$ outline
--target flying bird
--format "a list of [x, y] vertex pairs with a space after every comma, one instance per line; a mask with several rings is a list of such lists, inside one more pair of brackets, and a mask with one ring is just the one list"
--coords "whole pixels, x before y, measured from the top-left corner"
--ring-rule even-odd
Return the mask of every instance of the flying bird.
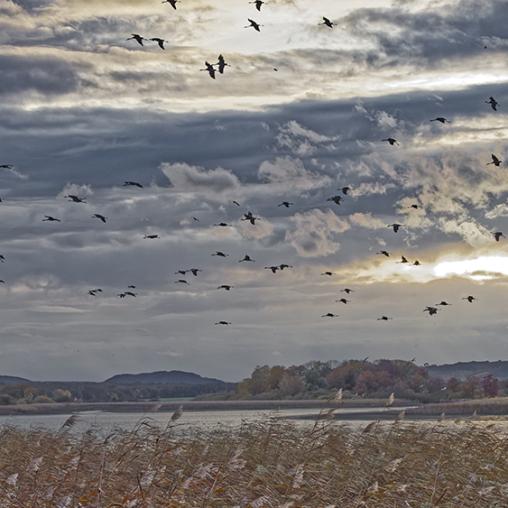
[[145, 38], [138, 34], [130, 34], [133, 36], [127, 39], [128, 40], [133, 40], [133, 39], [137, 41], [141, 46], [144, 46], [143, 41]]
[[495, 154], [491, 154], [491, 156], [492, 162], [491, 162], [486, 165], [494, 165], [499, 168], [503, 161], [498, 158]]
[[495, 232], [494, 235], [496, 241], [499, 242], [501, 238], [505, 236], [503, 232]]
[[14, 165], [10, 164], [1, 164], [0, 167], [0, 169], [7, 169], [9, 170], [14, 168]]
[[343, 292], [349, 295], [350, 294], [354, 292], [352, 289], [346, 288], [340, 291]]
[[0, 254], [0, 262], [4, 263], [6, 260], [5, 256]]
[[226, 254], [221, 251], [217, 251], [211, 256], [223, 257], [224, 257], [224, 258], [229, 256], [229, 254]]
[[327, 271], [325, 272], [324, 272], [320, 275], [327, 276], [333, 276], [333, 272]]
[[277, 206], [279, 207], [284, 207], [289, 208], [295, 204], [287, 201], [284, 201]]
[[451, 304], [445, 301], [441, 301], [440, 303], [436, 304], [436, 306], [451, 306]]
[[186, 270], [177, 270], [179, 271], [175, 272], [176, 275], [180, 275], [184, 276], [186, 275], [188, 271]]
[[409, 262], [405, 256], [401, 256], [401, 259], [400, 264], [407, 264]]
[[161, 3], [167, 3], [172, 6], [175, 10], [177, 9], [177, 5], [176, 4], [180, 1], [178, 0], [165, 0]]
[[158, 234], [145, 234], [144, 237], [144, 239], [149, 239], [151, 240], [158, 239], [160, 238]]
[[127, 291], [123, 293], [127, 296], [135, 297], [138, 296], [133, 292], [131, 291]]
[[400, 224], [395, 223], [388, 226], [388, 227], [392, 228], [395, 233], [398, 233], [402, 225]]
[[323, 315], [320, 317], [325, 318], [335, 318], [340, 316], [332, 313], [328, 313]]
[[335, 22], [334, 24], [329, 18], [323, 16], [323, 22], [319, 24], [324, 25], [325, 25], [331, 29], [335, 26]]
[[201, 269], [192, 268], [188, 271], [190, 272], [196, 277], [197, 277], [199, 272], [203, 272], [202, 271]]
[[255, 262], [255, 260], [250, 257], [250, 256], [246, 254], [243, 259], [239, 260], [239, 263], [246, 262]]
[[233, 200], [232, 203], [237, 206], [239, 207], [241, 206], [239, 202], [235, 200]]
[[376, 320], [381, 321], [388, 321], [393, 320], [393, 318], [386, 316], [382, 316]]
[[429, 314], [429, 316], [437, 315], [438, 311], [438, 309], [437, 307], [433, 307], [429, 306], [425, 308], [423, 312], [428, 312]]
[[97, 293], [102, 293], [102, 289], [98, 288], [97, 289], [93, 289], [88, 291], [88, 294], [91, 296], [97, 296]]
[[436, 118], [429, 121], [433, 122], [437, 122], [435, 121], [442, 123], [442, 124], [451, 123], [449, 120], [444, 117], [436, 117]]
[[413, 264], [413, 266], [421, 266], [421, 264], [419, 260], [415, 260]]
[[337, 195], [338, 196], [334, 196], [326, 200], [329, 202], [333, 202], [338, 205], [341, 205], [342, 197]]
[[400, 143], [394, 138], [388, 137], [390, 138], [382, 139], [382, 141], [387, 142], [392, 146], [397, 145]]
[[222, 222], [220, 223], [214, 224], [215, 227], [230, 227], [230, 225], [226, 223]]
[[280, 266], [279, 264], [279, 269], [282, 271], [286, 269], [290, 269], [294, 267], [291, 265], [285, 264], [281, 264]]
[[220, 74], [224, 74], [225, 69], [227, 66], [231, 66], [227, 63], [226, 63], [224, 58], [222, 54], [218, 56], [218, 63], [214, 65], [218, 66], [218, 69]]
[[180, 284], [189, 285], [189, 282], [183, 279], [178, 279], [180, 280], [175, 281], [175, 284]]
[[255, 217], [250, 210], [248, 213], [244, 214], [244, 217], [240, 220], [245, 221], [249, 221], [252, 225], [256, 225], [256, 220], [260, 220], [259, 217]]
[[82, 198], [79, 197], [75, 195], [66, 195], [68, 196], [64, 196], [69, 199], [70, 202], [77, 203], [86, 203], [86, 201]]
[[228, 291], [229, 291], [234, 287], [231, 285], [222, 285], [217, 288], [217, 289], [221, 290], [222, 289]]
[[215, 325], [228, 326], [232, 324], [231, 322], [223, 321], [218, 321], [220, 322], [216, 322]]
[[96, 218], [103, 222], [104, 223], [108, 222], [107, 221], [107, 218], [104, 216], [100, 214], [94, 214], [92, 217]]
[[132, 187], [143, 188], [143, 185], [137, 182], [133, 181], [125, 181], [123, 185], [124, 187], [128, 187], [130, 186]]
[[213, 79], [216, 79], [216, 73], [215, 69], [213, 65], [206, 61], [205, 64], [206, 68], [200, 70], [203, 71], [208, 72], [209, 76]]
[[498, 103], [495, 99], [494, 97], [490, 96], [488, 101], [484, 101], [488, 104], [490, 104], [491, 108], [495, 111], [497, 111]]
[[61, 222], [61, 220], [57, 218], [50, 216], [46, 215], [44, 219], [41, 221], [46, 222]]
[[261, 32], [260, 27], [264, 25], [261, 25], [257, 23], [257, 22], [249, 18], [248, 17], [249, 25], [248, 25], [243, 28], [254, 28], [257, 32]]
[[261, 12], [261, 10], [262, 6], [266, 3], [262, 0], [256, 0], [248, 3], [250, 4], [254, 4], [257, 10]]
[[390, 253], [389, 252], [385, 250], [380, 250], [382, 251], [377, 252], [377, 255], [382, 255], [386, 257], [390, 257]]
[[165, 50], [164, 43], [168, 42], [161, 38], [155, 37], [156, 38], [151, 38], [150, 40], [157, 43], [162, 50]]
[[278, 266], [268, 266], [263, 269], [267, 270], [271, 270], [273, 274], [276, 274], [279, 269], [280, 271], [280, 267]]
[[126, 287], [128, 287], [128, 289], [136, 289], [136, 286], [134, 285], [130, 285]]
[[476, 299], [474, 296], [469, 296], [462, 299], [465, 300], [469, 302], [470, 303], [472, 303], [477, 300]]
[[347, 186], [341, 189], [342, 193], [347, 196], [351, 190], [351, 188]]
[[338, 300], [335, 301], [338, 303], [342, 303], [346, 305], [351, 302], [349, 301], [351, 300], [347, 300], [346, 298], [342, 298]]

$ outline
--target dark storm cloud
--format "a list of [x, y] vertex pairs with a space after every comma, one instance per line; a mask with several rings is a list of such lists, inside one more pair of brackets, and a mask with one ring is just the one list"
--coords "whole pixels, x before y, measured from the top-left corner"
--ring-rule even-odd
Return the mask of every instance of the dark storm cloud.
[[0, 81], [0, 94], [9, 95], [21, 95], [27, 92], [35, 92], [46, 95], [56, 95], [69, 93], [77, 90], [80, 84], [80, 80], [74, 65], [65, 61], [56, 58], [46, 57], [14, 56], [0, 55], [0, 67], [2, 71], [2, 77]]

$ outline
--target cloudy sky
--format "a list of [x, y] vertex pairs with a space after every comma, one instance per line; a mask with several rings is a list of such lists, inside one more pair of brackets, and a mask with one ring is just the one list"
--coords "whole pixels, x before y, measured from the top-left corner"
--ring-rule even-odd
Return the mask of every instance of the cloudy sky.
[[[508, 231], [508, 165], [487, 165], [493, 154], [508, 160], [505, 142], [508, 132], [508, 35], [506, 0], [270, 0], [259, 13], [247, 0], [181, 0], [176, 11], [157, 0], [2, 0], [0, 7], [0, 163], [15, 167], [0, 170], [0, 252], [6, 259], [0, 266], [0, 373], [39, 379], [101, 380], [115, 373], [179, 368], [234, 381], [244, 377], [257, 365], [359, 357], [416, 358], [419, 363], [508, 358], [506, 298], [508, 291], [508, 240], [494, 241], [493, 232]], [[205, 60], [214, 64], [221, 52], [230, 66], [213, 81], [203, 69]], [[175, 284], [177, 269], [202, 268], [198, 277], [187, 274], [188, 286]], [[443, 300], [454, 304], [430, 319], [422, 310]], [[167, 40], [164, 52], [154, 42], [126, 40], [133, 33]], [[352, 190], [339, 206], [327, 200], [346, 185]], [[295, 267], [274, 275], [263, 267], [283, 262]], [[355, 290], [348, 305], [337, 302], [346, 286]], [[136, 285], [137, 298], [117, 298], [130, 285]], [[262, 24], [261, 33], [244, 28], [249, 17]], [[240, 218], [249, 210], [261, 219], [253, 226]], [[421, 262], [420, 267], [399, 264], [402, 255]], [[69, 203], [68, 193], [87, 199], [85, 204]], [[122, 187], [128, 179], [142, 183], [143, 189]], [[319, 23], [325, 15], [336, 23], [332, 30]], [[497, 113], [486, 102], [491, 95], [500, 103]], [[235, 286], [229, 293], [215, 289], [224, 283]], [[91, 216], [96, 212], [109, 218], [106, 225]], [[45, 215], [57, 216], [62, 222], [41, 222]], [[395, 222], [403, 226], [397, 235], [387, 226]], [[390, 136], [398, 140], [396, 147], [380, 141]], [[471, 305], [461, 299], [471, 294], [479, 299]], [[256, 263], [237, 263], [248, 253]], [[92, 288], [104, 289], [96, 298], [87, 294]], [[288, 209], [276, 206], [284, 200], [295, 204]], [[221, 319], [233, 323], [227, 327], [213, 325]], [[211, 256], [216, 250], [230, 254], [225, 258]], [[391, 252], [390, 258], [375, 254], [382, 249]], [[394, 319], [388, 322], [376, 321], [382, 314]], [[221, 221], [232, 225], [224, 229], [213, 226]], [[341, 316], [333, 319], [320, 318], [330, 312]], [[443, 116], [452, 123], [429, 122]]]

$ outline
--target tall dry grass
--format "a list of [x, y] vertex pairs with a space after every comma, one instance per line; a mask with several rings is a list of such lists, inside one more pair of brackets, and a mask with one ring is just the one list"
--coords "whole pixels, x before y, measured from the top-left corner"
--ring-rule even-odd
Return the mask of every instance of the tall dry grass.
[[508, 437], [494, 427], [480, 426], [474, 423], [423, 426], [406, 423], [383, 425], [373, 424], [365, 431], [354, 431], [324, 422], [309, 428], [302, 428], [280, 421], [268, 420], [231, 430], [225, 429], [206, 432], [181, 433], [173, 426], [162, 430], [146, 419], [130, 432], [118, 430], [105, 438], [91, 432], [76, 434], [71, 433], [72, 422], [57, 432], [5, 428], [0, 431], [0, 508], [137, 507], [141, 508], [172, 507], [294, 507], [370, 507], [374, 508], [415, 507], [508, 507]]

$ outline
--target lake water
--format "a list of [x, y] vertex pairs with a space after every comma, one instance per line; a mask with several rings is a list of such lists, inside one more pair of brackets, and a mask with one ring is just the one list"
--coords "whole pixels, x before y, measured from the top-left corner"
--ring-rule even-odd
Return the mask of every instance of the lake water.
[[[177, 421], [180, 430], [211, 430], [215, 427], [237, 427], [246, 422], [251, 422], [274, 417], [289, 417], [315, 415], [320, 411], [316, 409], [284, 409], [270, 411], [248, 410], [213, 411], [194, 411], [184, 412], [182, 417]], [[100, 433], [107, 433], [116, 428], [124, 430], [131, 430], [144, 419], [150, 419], [151, 423], [164, 427], [171, 420], [172, 412], [132, 413], [119, 413], [96, 411], [79, 413], [79, 418], [73, 430], [77, 432], [82, 432], [94, 428]], [[70, 415], [28, 415], [0, 416], [0, 426], [7, 425], [25, 429], [40, 428], [57, 431]], [[348, 408], [347, 413], [366, 413], [374, 411], [386, 411], [386, 408]], [[364, 425], [373, 420], [367, 419], [363, 420], [348, 421], [347, 424], [353, 426]], [[313, 425], [313, 420], [292, 420], [291, 421], [300, 425]], [[341, 410], [337, 410], [335, 415], [340, 415]], [[399, 408], [394, 414], [394, 417], [401, 409]]]

